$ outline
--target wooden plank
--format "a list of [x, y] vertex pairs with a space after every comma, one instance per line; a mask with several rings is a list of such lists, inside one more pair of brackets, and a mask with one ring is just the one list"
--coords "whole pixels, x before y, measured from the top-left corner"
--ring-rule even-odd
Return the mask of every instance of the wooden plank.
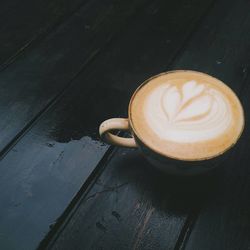
[[[139, 155], [137, 150], [119, 149], [107, 164], [106, 168], [90, 190], [78, 205], [77, 211], [70, 215], [73, 217], [68, 221], [57, 240], [51, 249], [122, 249], [173, 249], [177, 240], [187, 212], [182, 202], [177, 201], [182, 198], [185, 202], [185, 197], [180, 191], [178, 187], [178, 179], [171, 177], [165, 177], [161, 172], [154, 170], [150, 164]], [[178, 199], [176, 197], [179, 192]]]
[[34, 41], [39, 39], [47, 32], [77, 9], [87, 1], [75, 0], [71, 1], [67, 0], [36, 0], [38, 1], [26, 0], [21, 1], [15, 0], [10, 1], [4, 0], [0, 2], [0, 69], [5, 66]]
[[[179, 243], [180, 249], [194, 250], [198, 249], [207, 250], [218, 250], [225, 249], [229, 250], [240, 249], [249, 249], [250, 245], [250, 229], [249, 225], [250, 215], [250, 204], [249, 195], [250, 191], [249, 152], [250, 149], [248, 139], [250, 135], [249, 127], [247, 125], [239, 143], [230, 156], [224, 163], [221, 170], [216, 173], [213, 177], [213, 183], [205, 190], [203, 199], [197, 199], [194, 210], [201, 211], [199, 215], [190, 214], [186, 227], [187, 231], [183, 233], [183, 237]], [[247, 123], [249, 119], [250, 104], [249, 103], [250, 94], [249, 83], [250, 78], [249, 73], [250, 58], [249, 53], [250, 46], [249, 42], [250, 38], [250, 15], [249, 11], [250, 5], [249, 1], [240, 0], [236, 2], [230, 1], [222, 1], [202, 25], [202, 27], [190, 41], [184, 52], [177, 61], [176, 68], [185, 67], [207, 72], [225, 81], [239, 96], [243, 103]]]
[[[183, 249], [197, 214], [202, 206], [205, 214], [212, 199], [212, 207], [200, 227], [195, 230], [196, 236], [186, 248], [191, 249], [247, 249], [249, 230], [244, 219], [248, 219], [249, 204], [247, 199], [249, 191], [249, 177], [246, 163], [235, 173], [235, 167], [239, 161], [245, 162], [249, 161], [246, 154], [248, 148], [246, 139], [239, 144], [223, 169], [210, 176], [188, 180], [181, 180], [158, 176], [134, 151], [120, 149], [107, 164], [106, 168], [96, 182], [77, 204], [56, 234], [49, 249], [108, 249], [131, 249], [135, 246], [139, 249]], [[221, 1], [211, 11], [187, 46], [175, 61], [172, 67], [194, 69], [206, 72], [216, 76], [227, 82], [238, 94], [248, 92], [248, 86], [244, 87], [249, 78], [248, 71], [249, 61], [248, 50], [249, 32], [248, 3], [240, 1], [236, 3]], [[103, 93], [103, 99], [109, 96], [110, 88]], [[115, 92], [112, 96], [122, 100], [122, 95]], [[126, 111], [115, 111], [113, 115], [123, 115]], [[217, 209], [223, 205], [223, 210], [215, 217]], [[176, 245], [178, 230], [184, 225]], [[235, 228], [239, 229], [243, 236], [242, 241]], [[117, 108], [117, 103], [115, 99], [110, 106]], [[102, 101], [103, 106], [101, 113], [106, 109], [110, 110]], [[245, 106], [249, 97], [244, 97], [243, 101]], [[165, 232], [165, 240], [160, 232]], [[137, 209], [136, 200], [140, 201]], [[243, 179], [239, 189], [236, 188]], [[224, 230], [230, 239], [225, 237]], [[235, 223], [230, 219], [236, 218]], [[170, 231], [172, 238], [168, 238]], [[245, 11], [241, 12], [242, 5]], [[121, 90], [120, 84], [117, 89]], [[97, 116], [95, 110], [93, 115]], [[176, 217], [180, 221], [175, 221]], [[234, 159], [235, 155], [239, 156]], [[227, 181], [228, 177], [231, 181]]]
[[131, 5], [123, 1], [107, 0], [101, 1], [93, 0], [80, 9], [66, 22], [57, 29], [45, 39], [40, 42], [38, 46], [29, 49], [10, 66], [0, 73], [0, 130], [5, 132], [0, 134], [0, 155], [7, 151], [42, 112], [48, 108], [55, 100], [70, 84], [70, 82], [86, 65], [110, 40], [117, 32], [121, 32], [122, 28], [125, 24], [136, 13], [137, 9], [144, 5], [145, 1], [142, 0], [134, 1]]
[[[185, 1], [180, 0], [172, 4], [170, 9], [169, 2], [154, 3], [138, 17], [138, 22], [131, 25], [126, 33], [112, 45], [108, 47], [105, 53], [101, 56], [75, 80], [74, 85], [63, 97], [59, 103], [32, 128], [3, 160], [1, 166], [4, 173], [1, 179], [6, 191], [3, 195], [0, 210], [4, 216], [2, 224], [2, 230], [6, 236], [12, 227], [12, 223], [19, 222], [13, 242], [20, 237], [31, 237], [38, 242], [42, 237], [41, 230], [49, 232], [48, 224], [52, 223], [63, 211], [94, 169], [107, 150], [107, 146], [98, 141], [97, 129], [100, 122], [108, 117], [126, 115], [127, 103], [131, 94], [138, 84], [149, 76], [165, 69], [182, 47], [192, 30], [206, 11], [211, 1], [200, 3], [196, 0], [187, 5]], [[169, 248], [173, 246], [184, 221], [181, 214], [178, 221], [176, 216], [166, 218], [169, 226], [164, 231], [173, 233]], [[8, 210], [15, 210], [15, 218], [10, 217]], [[43, 215], [38, 222], [36, 214], [43, 210]], [[141, 212], [146, 214], [148, 206], [143, 206]], [[24, 231], [23, 227], [32, 228], [31, 232]], [[30, 220], [24, 222], [23, 218], [29, 215]], [[36, 222], [41, 227], [33, 229]], [[176, 221], [181, 222], [172, 229]], [[181, 15], [186, 11], [191, 15]], [[10, 165], [15, 167], [7, 170]], [[17, 197], [16, 189], [20, 190]], [[136, 245], [142, 244], [139, 240]], [[32, 215], [30, 210], [32, 206]]]
[[[74, 81], [72, 86], [63, 96], [60, 102], [43, 117], [13, 148], [0, 163], [0, 187], [2, 191], [0, 199], [0, 222], [1, 245], [7, 249], [16, 248], [21, 249], [34, 248], [50, 229], [49, 226], [59, 217], [106, 152], [108, 147], [97, 140], [97, 128], [100, 122], [106, 118], [112, 116], [125, 115], [127, 103], [130, 95], [137, 85], [145, 78], [166, 68], [168, 63], [172, 60], [206, 10], [211, 1], [201, 3], [197, 0], [192, 0], [189, 5], [184, 1], [180, 0], [171, 4], [171, 9], [169, 3], [161, 0], [160, 4], [154, 2], [137, 17], [137, 22], [133, 23], [123, 35], [107, 48], [105, 52], [98, 60], [94, 62]], [[62, 69], [58, 70], [58, 76], [62, 82], [67, 75], [59, 75]], [[56, 49], [55, 42], [51, 47], [51, 51]], [[53, 87], [50, 80], [46, 87]], [[74, 61], [70, 60], [70, 64], [75, 68]], [[174, 222], [170, 217], [169, 225]], [[190, 15], [181, 15], [187, 11]], [[73, 58], [79, 55], [74, 52]], [[43, 88], [39, 92], [47, 90]]]

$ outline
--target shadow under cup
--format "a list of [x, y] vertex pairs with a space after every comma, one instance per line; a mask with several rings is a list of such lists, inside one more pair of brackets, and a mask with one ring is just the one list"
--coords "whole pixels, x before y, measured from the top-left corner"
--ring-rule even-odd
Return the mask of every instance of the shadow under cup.
[[[168, 174], [181, 175], [188, 175], [186, 176], [202, 174], [214, 169], [219, 166], [222, 166], [223, 161], [230, 155], [231, 149], [236, 143], [240, 137], [242, 133], [244, 126], [244, 115], [242, 106], [237, 97], [231, 89], [231, 91], [235, 96], [238, 103], [241, 108], [242, 115], [243, 121], [240, 133], [237, 135], [237, 139], [228, 147], [223, 151], [218, 153], [211, 157], [211, 156], [193, 160], [186, 160], [179, 157], [171, 157], [166, 154], [164, 154], [159, 150], [155, 150], [147, 144], [146, 140], [144, 140], [143, 136], [139, 136], [137, 133], [132, 120], [131, 109], [132, 104], [136, 95], [141, 89], [144, 86], [152, 80], [161, 76], [166, 75], [170, 73], [180, 72], [184, 72], [196, 74], [204, 74], [205, 76], [212, 77], [200, 72], [190, 71], [171, 71], [160, 74], [152, 77], [141, 84], [136, 90], [131, 98], [128, 111], [129, 115], [128, 119], [124, 118], [115, 118], [109, 119], [105, 121], [100, 125], [99, 132], [102, 139], [109, 144], [114, 145], [125, 147], [139, 148], [141, 152], [150, 163], [154, 166]], [[115, 135], [113, 131], [129, 131], [133, 138], [126, 138]], [[241, 114], [238, 115], [241, 117]]]

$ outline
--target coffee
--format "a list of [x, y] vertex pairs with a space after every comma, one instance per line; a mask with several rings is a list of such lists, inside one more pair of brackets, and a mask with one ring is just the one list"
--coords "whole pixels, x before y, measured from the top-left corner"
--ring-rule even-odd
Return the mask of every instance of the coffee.
[[130, 113], [131, 126], [140, 140], [154, 151], [163, 155], [173, 158], [184, 160], [199, 160], [208, 159], [221, 154], [235, 144], [241, 133], [244, 125], [244, 117], [242, 107], [237, 97], [232, 90], [219, 80], [203, 73], [191, 71], [174, 71], [159, 75], [150, 79], [136, 91], [131, 100], [129, 109]]

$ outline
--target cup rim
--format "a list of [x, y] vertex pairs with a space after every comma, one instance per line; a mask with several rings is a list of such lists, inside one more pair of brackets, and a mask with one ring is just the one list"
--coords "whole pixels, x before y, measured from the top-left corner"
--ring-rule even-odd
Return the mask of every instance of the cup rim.
[[[217, 78], [206, 73], [200, 72], [201, 71], [190, 70], [184, 69], [180, 70], [176, 69], [178, 70], [172, 70], [163, 72], [150, 77], [142, 82], [136, 89], [133, 93], [130, 99], [128, 109], [128, 115], [129, 125], [133, 132], [143, 145], [145, 146], [155, 153], [163, 157], [173, 159], [171, 160], [176, 160], [186, 162], [194, 162], [210, 160], [222, 155], [234, 147], [240, 138], [242, 134], [245, 127], [245, 116], [243, 107], [238, 97], [234, 91], [223, 81], [222, 81]], [[222, 151], [218, 153], [208, 157], [204, 157], [196, 159], [188, 159], [175, 157], [164, 154], [158, 150], [151, 147], [146, 143], [144, 139], [140, 136], [139, 135], [134, 127], [131, 114], [132, 113], [131, 109], [133, 100], [135, 99], [136, 95], [144, 85], [145, 85], [153, 79], [154, 79], [163, 75], [176, 72], [187, 72], [185, 71], [192, 72], [202, 74], [216, 79], [220, 81], [228, 87], [236, 96], [239, 101], [240, 106], [242, 111], [243, 125], [240, 132], [238, 136], [233, 143]]]

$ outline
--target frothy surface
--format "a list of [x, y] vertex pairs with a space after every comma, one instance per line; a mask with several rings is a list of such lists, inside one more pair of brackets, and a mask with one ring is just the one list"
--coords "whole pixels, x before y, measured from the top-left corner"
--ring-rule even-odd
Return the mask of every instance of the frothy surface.
[[172, 81], [167, 82], [156, 88], [148, 95], [145, 105], [144, 113], [148, 124], [157, 135], [163, 139], [169, 140], [182, 143], [191, 142], [197, 142], [215, 138], [219, 135], [225, 132], [230, 125], [232, 118], [230, 105], [224, 95], [215, 89], [202, 83], [198, 83], [194, 80], [183, 82], [183, 85], [177, 85]]
[[233, 91], [220, 81], [208, 75], [199, 72], [189, 71], [173, 71], [151, 79], [147, 84], [143, 85], [133, 98], [130, 108], [130, 114], [133, 127], [138, 137], [146, 144], [156, 151], [171, 157], [190, 160], [199, 159], [210, 158], [223, 152], [236, 142], [242, 130], [244, 123], [243, 111], [240, 103]]

